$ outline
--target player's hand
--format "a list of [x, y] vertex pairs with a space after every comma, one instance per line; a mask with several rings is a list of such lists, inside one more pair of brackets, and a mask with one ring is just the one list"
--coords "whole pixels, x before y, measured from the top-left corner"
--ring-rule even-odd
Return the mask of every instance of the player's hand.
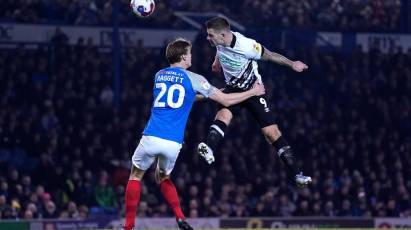
[[253, 86], [251, 90], [253, 90], [255, 96], [260, 96], [265, 94], [265, 88], [263, 84], [261, 82], [257, 81], [253, 84]]
[[297, 72], [301, 72], [309, 68], [308, 67], [305, 63], [304, 63], [300, 61], [293, 61], [292, 66], [291, 66], [293, 70]]

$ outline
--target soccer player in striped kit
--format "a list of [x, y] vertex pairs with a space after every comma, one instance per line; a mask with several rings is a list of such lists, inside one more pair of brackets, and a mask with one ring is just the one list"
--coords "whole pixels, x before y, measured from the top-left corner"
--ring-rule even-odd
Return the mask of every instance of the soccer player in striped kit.
[[[301, 72], [309, 67], [300, 61], [292, 61], [282, 55], [272, 52], [253, 39], [248, 38], [237, 32], [231, 31], [229, 22], [225, 18], [219, 17], [215, 17], [206, 22], [207, 32], [207, 39], [211, 45], [216, 47], [216, 54], [215, 59], [212, 65], [212, 70], [216, 72], [222, 70], [224, 74], [226, 85], [224, 92], [229, 93], [238, 92], [242, 92], [249, 89], [256, 82], [262, 82], [261, 76], [258, 72], [258, 60], [268, 61], [287, 66], [297, 72]], [[225, 130], [230, 123], [232, 118], [241, 108], [245, 108], [257, 120], [266, 139], [269, 143], [275, 147], [278, 155], [290, 173], [294, 176], [297, 186], [302, 187], [307, 185], [311, 182], [311, 178], [303, 175], [302, 171], [297, 166], [294, 158], [294, 154], [290, 146], [282, 135], [278, 127], [274, 118], [274, 114], [269, 106], [265, 95], [250, 97], [249, 99], [243, 102], [233, 106], [223, 106], [219, 109], [214, 122], [211, 126], [205, 143], [201, 142], [198, 146], [198, 153], [205, 158], [210, 165], [214, 159], [213, 151], [217, 149], [224, 137]]]

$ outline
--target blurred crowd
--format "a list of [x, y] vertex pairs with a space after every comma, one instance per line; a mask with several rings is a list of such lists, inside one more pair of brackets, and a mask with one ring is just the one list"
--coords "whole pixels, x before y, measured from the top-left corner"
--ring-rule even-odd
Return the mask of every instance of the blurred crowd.
[[[156, 9], [152, 17], [142, 20], [136, 20], [130, 9], [130, 0], [120, 0], [119, 13], [119, 24], [125, 26], [137, 26], [175, 28], [187, 28], [188, 25], [174, 16], [173, 11], [218, 12], [223, 13], [245, 25], [253, 28], [256, 24], [260, 27], [291, 28], [302, 28], [345, 31], [399, 31], [401, 18], [401, 0], [305, 0], [301, 1], [285, 0], [235, 0], [236, 4], [232, 4], [232, 0], [195, 1], [191, 0], [156, 0]], [[81, 25], [112, 25], [113, 13], [113, 1], [79, 0], [60, 0], [56, 1], [38, 0], [7, 0], [0, 9], [1, 20], [30, 23], [57, 23]]]
[[[309, 64], [309, 71], [299, 74], [270, 63], [261, 63], [260, 67], [270, 102], [275, 111], [280, 128], [293, 147], [305, 172], [313, 177], [313, 184], [307, 188], [297, 189], [271, 146], [266, 143], [255, 121], [244, 111], [235, 118], [220, 149], [215, 152], [216, 162], [209, 166], [195, 151], [196, 145], [205, 138], [216, 111], [216, 104], [205, 101], [196, 103], [189, 119], [184, 146], [171, 176], [181, 196], [181, 203], [186, 214], [191, 217], [302, 216], [411, 216], [410, 192], [411, 188], [411, 51], [396, 50], [385, 54], [374, 48], [365, 53], [360, 49], [349, 55], [338, 52], [325, 53], [312, 46], [299, 50], [278, 51], [293, 59], [297, 58]], [[152, 77], [158, 69], [168, 66], [162, 49], [129, 48], [123, 51], [121, 96], [120, 107], [114, 106], [114, 92], [111, 86], [113, 66], [110, 50], [97, 48], [91, 41], [79, 40], [76, 45], [68, 46], [63, 36], [53, 38], [55, 43], [28, 48], [22, 45], [12, 49], [2, 49], [0, 53], [0, 147], [0, 219], [63, 218], [82, 219], [92, 215], [124, 213], [124, 192], [131, 164], [130, 160], [149, 116], [152, 100]], [[171, 212], [162, 198], [151, 171], [144, 177], [141, 201], [138, 211], [139, 216], [171, 216]], [[192, 70], [203, 74], [215, 85], [223, 87], [222, 76], [209, 72], [214, 52], [203, 38], [194, 43]]]

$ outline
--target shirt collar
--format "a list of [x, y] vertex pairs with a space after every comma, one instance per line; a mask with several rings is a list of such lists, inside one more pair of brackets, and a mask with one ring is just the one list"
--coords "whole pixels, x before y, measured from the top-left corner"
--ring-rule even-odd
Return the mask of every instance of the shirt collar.
[[236, 43], [236, 37], [232, 32], [233, 37], [231, 42], [230, 45], [231, 48], [235, 48], [234, 47]]

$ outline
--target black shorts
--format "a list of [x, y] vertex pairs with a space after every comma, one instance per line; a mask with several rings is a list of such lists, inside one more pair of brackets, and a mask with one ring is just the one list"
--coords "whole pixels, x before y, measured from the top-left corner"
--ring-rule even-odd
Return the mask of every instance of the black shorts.
[[[230, 110], [234, 117], [238, 113], [241, 108], [244, 108], [251, 113], [255, 120], [257, 121], [261, 128], [276, 124], [274, 114], [272, 110], [269, 106], [268, 102], [264, 94], [261, 96], [254, 96], [238, 104], [227, 107], [220, 105], [218, 109], [226, 108]], [[241, 90], [227, 86], [223, 91], [225, 93], [231, 93], [244, 92]]]

